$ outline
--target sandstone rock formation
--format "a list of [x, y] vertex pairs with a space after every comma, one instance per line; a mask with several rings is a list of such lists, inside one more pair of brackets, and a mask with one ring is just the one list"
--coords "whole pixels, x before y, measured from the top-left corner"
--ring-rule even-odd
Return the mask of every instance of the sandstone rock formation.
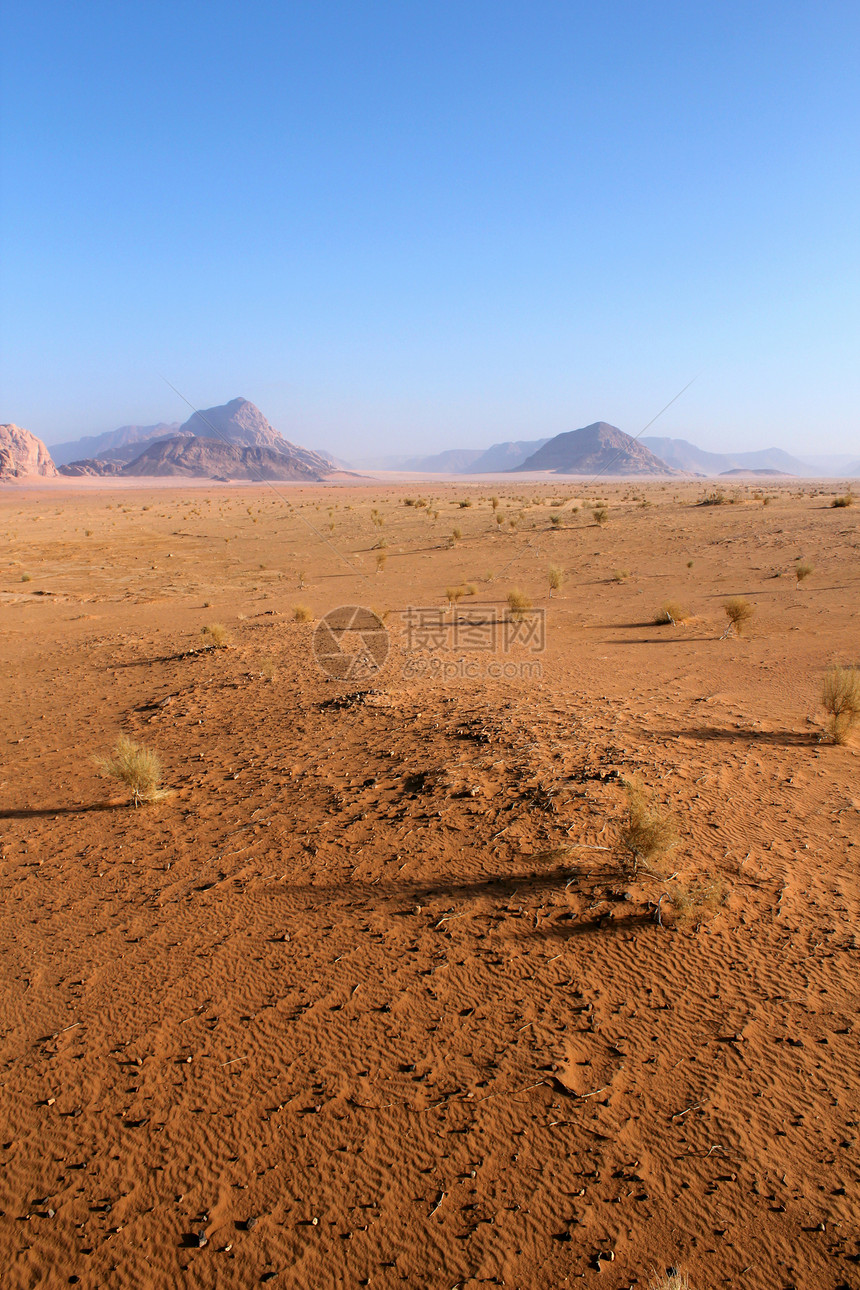
[[30, 476], [55, 477], [58, 473], [50, 454], [44, 443], [30, 432], [12, 423], [0, 425], [0, 479], [26, 478]]

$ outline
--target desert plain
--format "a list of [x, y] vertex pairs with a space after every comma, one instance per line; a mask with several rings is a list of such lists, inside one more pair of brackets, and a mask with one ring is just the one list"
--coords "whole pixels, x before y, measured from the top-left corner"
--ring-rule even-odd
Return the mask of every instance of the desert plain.
[[[828, 666], [860, 664], [860, 507], [831, 507], [835, 486], [793, 480], [739, 483], [719, 505], [701, 505], [708, 482], [527, 480], [427, 481], [261, 486], [42, 481], [0, 489], [0, 642], [3, 726], [0, 777], [0, 1282], [9, 1287], [433, 1287], [640, 1287], [678, 1268], [694, 1290], [856, 1290], [860, 1285], [860, 1018], [860, 738], [828, 740], [820, 690]], [[355, 604], [376, 613], [388, 653], [382, 666], [333, 677], [313, 652], [327, 613]], [[631, 867], [622, 845], [632, 780], [677, 827], [678, 842], [659, 875]], [[95, 765], [123, 732], [160, 755], [168, 796], [139, 806]], [[514, 589], [541, 611], [542, 637], [506, 629]], [[493, 648], [453, 629], [468, 610], [499, 625]], [[753, 607], [741, 635], [728, 631], [723, 602], [734, 595]], [[666, 603], [685, 611], [656, 624]]]

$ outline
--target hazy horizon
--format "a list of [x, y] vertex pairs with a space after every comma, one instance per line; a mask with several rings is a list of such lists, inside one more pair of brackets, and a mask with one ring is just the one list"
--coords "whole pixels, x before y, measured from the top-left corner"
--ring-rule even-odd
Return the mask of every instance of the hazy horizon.
[[[830, 451], [811, 446], [805, 451], [787, 449], [783, 443], [748, 442], [731, 446], [707, 446], [698, 442], [687, 432], [668, 434], [661, 428], [665, 422], [661, 418], [643, 434], [641, 430], [625, 431], [637, 438], [668, 438], [684, 440], [705, 451], [726, 454], [782, 449], [789, 452], [800, 460], [842, 456], [853, 459], [860, 455], [860, 450]], [[357, 461], [370, 459], [397, 458], [411, 459], [435, 456], [454, 451], [484, 451], [502, 442], [539, 440], [555, 437], [536, 433], [478, 442], [455, 441], [424, 447], [416, 446], [407, 451], [394, 444], [376, 451], [357, 444], [351, 455]], [[143, 425], [173, 424], [166, 415], [151, 421], [134, 420], [123, 422], [67, 439], [58, 437], [43, 440], [48, 448], [80, 438], [94, 438], [129, 425]], [[312, 441], [287, 432], [267, 417], [271, 424], [287, 438], [307, 448], [329, 451], [347, 460], [351, 453], [337, 451], [328, 443], [316, 440]], [[607, 421], [606, 417], [595, 417], [566, 429], [578, 429], [597, 421]], [[181, 425], [192, 415], [191, 409], [186, 408], [187, 416], [178, 416], [172, 419]], [[205, 411], [207, 406], [222, 406], [201, 404], [201, 410]], [[259, 410], [267, 415], [264, 408]]]
[[134, 423], [184, 422], [191, 410], [165, 386], [165, 376], [198, 408], [247, 396], [288, 439], [342, 456], [419, 454], [542, 438], [604, 419], [635, 436], [690, 379], [697, 381], [649, 431], [724, 453], [776, 446], [794, 454], [860, 454], [860, 254], [857, 243], [860, 11], [841, 3], [647, 7], [473, 0], [459, 6], [347, 5], [175, 8], [147, 5], [71, 7], [39, 1], [8, 6], [3, 26], [1, 235], [4, 243], [0, 419], [24, 425], [50, 445]]

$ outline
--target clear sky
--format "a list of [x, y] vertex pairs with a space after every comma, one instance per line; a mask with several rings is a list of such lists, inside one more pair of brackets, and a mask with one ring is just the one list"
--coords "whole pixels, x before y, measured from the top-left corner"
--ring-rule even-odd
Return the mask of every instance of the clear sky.
[[162, 372], [198, 407], [247, 396], [291, 439], [344, 455], [425, 451], [547, 436], [603, 418], [634, 434], [694, 375], [698, 380], [651, 432], [681, 436], [710, 448], [860, 453], [860, 5], [847, 2], [644, 0], [297, 0], [189, 3], [8, 0], [2, 35], [2, 272], [0, 421], [16, 421], [52, 442], [135, 423], [185, 419], [189, 411], [163, 383]]

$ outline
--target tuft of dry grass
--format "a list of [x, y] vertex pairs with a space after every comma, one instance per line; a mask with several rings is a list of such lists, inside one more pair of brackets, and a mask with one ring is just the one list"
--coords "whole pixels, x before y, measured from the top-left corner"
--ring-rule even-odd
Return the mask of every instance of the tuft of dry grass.
[[231, 638], [226, 628], [223, 624], [215, 622], [207, 625], [202, 629], [202, 634], [208, 637], [213, 648], [222, 649], [228, 646]]
[[307, 623], [313, 621], [312, 611], [306, 605], [300, 604], [293, 607], [295, 608], [293, 614], [295, 623]]
[[629, 866], [635, 875], [640, 863], [646, 864], [652, 872], [659, 872], [659, 867], [671, 850], [678, 844], [679, 836], [675, 822], [662, 808], [652, 793], [647, 792], [641, 782], [634, 778], [625, 785], [628, 801], [628, 819], [621, 832], [620, 843], [630, 858]]
[[594, 507], [592, 514], [595, 521], [598, 526], [603, 527], [608, 521], [609, 515], [607, 507], [603, 506]]
[[123, 734], [119, 736], [111, 756], [95, 758], [95, 763], [102, 775], [119, 780], [131, 790], [133, 803], [136, 808], [141, 802], [151, 803], [169, 796], [169, 791], [160, 787], [163, 771], [161, 760], [156, 753]]
[[261, 676], [268, 682], [274, 682], [276, 675], [276, 667], [274, 659], [270, 657], [267, 657], [262, 660], [260, 672]]
[[685, 882], [677, 881], [667, 885], [665, 896], [672, 910], [672, 921], [675, 926], [699, 927], [703, 922], [710, 921], [725, 903], [728, 892], [723, 878], [718, 877], [707, 883], [697, 879]]
[[850, 490], [844, 494], [836, 496], [832, 499], [830, 504], [831, 508], [843, 508], [852, 506], [854, 502], [854, 496]]
[[654, 625], [664, 625], [668, 623], [673, 625], [686, 622], [690, 616], [686, 608], [678, 602], [669, 600], [665, 602], [656, 614], [654, 620]]
[[806, 561], [799, 561], [796, 565], [794, 570], [797, 583], [799, 584], [814, 572], [814, 566]]
[[657, 1276], [649, 1282], [648, 1290], [691, 1290], [688, 1274], [673, 1270], [663, 1276]]
[[529, 597], [515, 587], [508, 593], [507, 598], [508, 608], [510, 617], [515, 620], [521, 620], [532, 608], [532, 602]]
[[449, 605], [453, 607], [458, 603], [465, 593], [465, 589], [460, 586], [449, 586], [446, 590], [446, 597]]
[[556, 591], [560, 590], [563, 584], [564, 575], [563, 569], [555, 565], [549, 565], [547, 574], [550, 592], [550, 596]]
[[738, 636], [742, 636], [744, 625], [753, 617], [754, 609], [743, 597], [731, 597], [724, 602], [723, 607], [729, 622], [728, 632], [733, 627]]
[[385, 567], [387, 557], [387, 553], [383, 550], [376, 553], [376, 569], [377, 573], [382, 572]]
[[629, 570], [623, 569], [617, 569], [613, 571], [612, 580], [617, 583], [624, 583], [630, 576]]
[[825, 675], [822, 690], [822, 705], [828, 714], [827, 732], [836, 744], [843, 745], [847, 744], [852, 729], [860, 716], [860, 668], [833, 666]]

